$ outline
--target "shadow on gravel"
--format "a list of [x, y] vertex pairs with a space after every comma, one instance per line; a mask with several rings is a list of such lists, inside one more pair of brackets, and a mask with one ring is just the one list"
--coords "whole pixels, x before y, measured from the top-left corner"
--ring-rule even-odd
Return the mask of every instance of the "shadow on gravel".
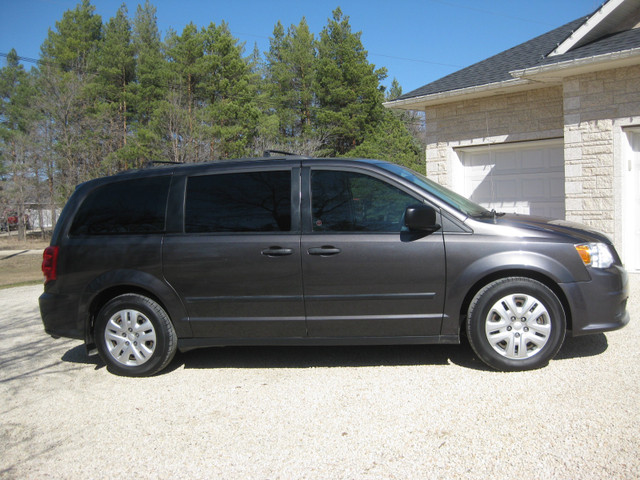
[[315, 346], [293, 347], [284, 346], [274, 347], [239, 347], [205, 348], [182, 353], [178, 353], [166, 371], [169, 372], [182, 367], [186, 369], [245, 368], [316, 368], [391, 366], [443, 365], [456, 364], [464, 367], [484, 370], [488, 369], [463, 345], [399, 345], [395, 346]]
[[[493, 371], [478, 359], [473, 352], [467, 340], [463, 338], [460, 345], [408, 345], [386, 346], [308, 346], [300, 347], [280, 346], [214, 347], [198, 349], [183, 353], [177, 352], [172, 362], [159, 375], [167, 374], [181, 368], [196, 369], [244, 368], [248, 369], [267, 368], [317, 368], [392, 366], [411, 366], [428, 365], [443, 366], [452, 364], [465, 368], [483, 371]], [[567, 338], [555, 360], [596, 356], [606, 351], [608, 344], [605, 334], [599, 334], [585, 337]], [[69, 350], [61, 357], [64, 362], [88, 365], [94, 365], [96, 370], [106, 367], [98, 355], [88, 356], [82, 344]]]
[[[185, 369], [198, 368], [287, 368], [400, 366], [437, 365], [448, 365], [452, 364], [465, 368], [483, 371], [494, 371], [476, 357], [467, 339], [463, 337], [460, 345], [407, 345], [385, 346], [293, 347], [238, 347], [206, 348], [183, 353], [178, 352], [166, 371], [170, 372], [184, 366]], [[560, 360], [596, 356], [606, 351], [608, 344], [605, 334], [587, 336], [567, 339], [555, 359]]]
[[82, 364], [89, 365], [95, 365], [95, 371], [106, 366], [98, 355], [87, 355], [85, 345], [79, 345], [67, 351], [62, 357], [62, 361], [70, 363]]
[[562, 347], [554, 359], [560, 360], [596, 356], [605, 352], [608, 347], [608, 341], [605, 333], [590, 335], [576, 337], [567, 337]]

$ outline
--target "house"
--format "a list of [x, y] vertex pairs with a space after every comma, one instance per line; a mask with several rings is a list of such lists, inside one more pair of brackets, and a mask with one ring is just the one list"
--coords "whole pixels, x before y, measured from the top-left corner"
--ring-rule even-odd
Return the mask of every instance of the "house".
[[607, 233], [615, 243], [629, 271], [640, 271], [640, 112], [640, 0], [609, 0], [594, 12], [515, 47], [428, 84], [385, 104], [389, 108], [425, 111], [427, 132], [426, 171], [428, 176], [485, 206], [496, 210], [561, 218], [582, 223]]

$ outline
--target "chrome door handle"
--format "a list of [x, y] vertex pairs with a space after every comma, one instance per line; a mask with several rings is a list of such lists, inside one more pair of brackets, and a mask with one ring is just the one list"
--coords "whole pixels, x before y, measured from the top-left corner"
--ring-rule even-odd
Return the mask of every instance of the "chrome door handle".
[[311, 255], [329, 256], [334, 255], [341, 253], [341, 249], [336, 247], [328, 246], [323, 246], [321, 247], [313, 247], [308, 249], [308, 253]]

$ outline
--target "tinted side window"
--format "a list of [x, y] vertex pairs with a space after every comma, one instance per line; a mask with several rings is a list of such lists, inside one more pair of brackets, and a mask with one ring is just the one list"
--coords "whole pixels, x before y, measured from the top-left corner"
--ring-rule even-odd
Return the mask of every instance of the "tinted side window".
[[185, 223], [185, 231], [189, 233], [208, 232], [258, 232], [291, 231], [291, 171], [267, 171], [259, 172], [224, 174], [192, 177], [188, 179], [186, 200]]
[[387, 183], [370, 176], [351, 172], [329, 171], [319, 171], [312, 171], [312, 218], [313, 231], [333, 231], [390, 232], [400, 232], [403, 226], [403, 215], [408, 206], [419, 204], [420, 201], [391, 185]]
[[89, 194], [77, 212], [70, 231], [71, 235], [128, 234], [135, 233], [154, 233], [163, 232], [165, 228], [165, 213], [170, 180], [169, 176], [125, 180], [105, 185], [98, 188]]

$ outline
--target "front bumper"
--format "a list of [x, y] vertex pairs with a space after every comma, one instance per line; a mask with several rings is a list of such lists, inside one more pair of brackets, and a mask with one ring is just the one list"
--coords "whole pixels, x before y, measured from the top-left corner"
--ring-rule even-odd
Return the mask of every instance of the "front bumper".
[[628, 280], [627, 274], [623, 267], [615, 265], [607, 269], [590, 269], [591, 281], [560, 284], [568, 300], [571, 313], [571, 322], [570, 335], [575, 336], [605, 332], [620, 329], [629, 323], [630, 317], [626, 308], [629, 295]]

